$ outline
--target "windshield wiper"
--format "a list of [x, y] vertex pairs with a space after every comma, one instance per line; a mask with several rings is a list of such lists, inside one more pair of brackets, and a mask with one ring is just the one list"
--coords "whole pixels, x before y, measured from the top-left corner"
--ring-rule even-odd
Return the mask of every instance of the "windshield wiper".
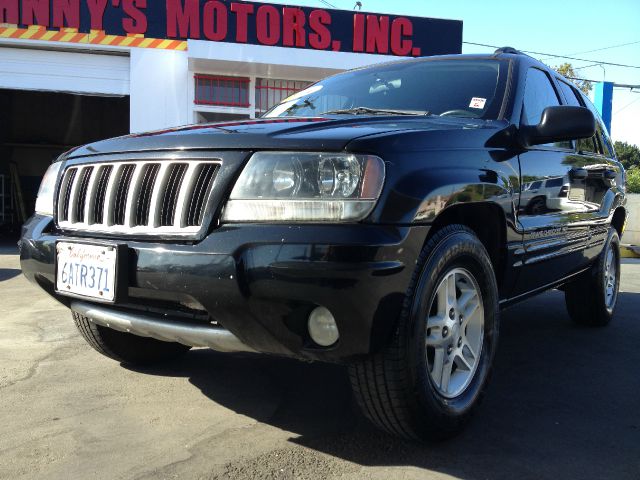
[[431, 114], [427, 111], [415, 111], [407, 110], [385, 109], [381, 109], [365, 107], [353, 107], [355, 108], [333, 110], [325, 112], [323, 112], [323, 115], [340, 115], [344, 114], [353, 115], [408, 115], [412, 116], [427, 115]]

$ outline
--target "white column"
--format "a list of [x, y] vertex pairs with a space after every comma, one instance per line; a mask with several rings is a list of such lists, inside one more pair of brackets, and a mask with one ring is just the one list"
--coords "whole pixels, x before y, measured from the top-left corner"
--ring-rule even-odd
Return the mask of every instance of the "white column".
[[166, 128], [193, 123], [189, 116], [189, 82], [188, 57], [187, 52], [151, 49], [132, 48], [130, 59], [130, 108], [131, 132], [135, 133]]

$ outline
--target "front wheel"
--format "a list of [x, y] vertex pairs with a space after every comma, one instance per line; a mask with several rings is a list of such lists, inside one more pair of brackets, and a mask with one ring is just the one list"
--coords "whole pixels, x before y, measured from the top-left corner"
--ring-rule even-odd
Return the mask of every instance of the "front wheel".
[[356, 398], [365, 415], [377, 426], [395, 435], [411, 439], [425, 439], [449, 437], [460, 431], [469, 420], [482, 399], [489, 377], [498, 339], [499, 317], [497, 285], [491, 262], [483, 245], [472, 231], [461, 225], [451, 225], [437, 232], [426, 244], [421, 254], [399, 323], [391, 343], [384, 351], [370, 356], [350, 366], [350, 378]]
[[588, 326], [605, 326], [611, 322], [617, 302], [620, 278], [620, 240], [616, 230], [611, 228], [602, 252], [591, 268], [576, 279], [565, 286], [565, 301], [570, 317], [576, 324]]

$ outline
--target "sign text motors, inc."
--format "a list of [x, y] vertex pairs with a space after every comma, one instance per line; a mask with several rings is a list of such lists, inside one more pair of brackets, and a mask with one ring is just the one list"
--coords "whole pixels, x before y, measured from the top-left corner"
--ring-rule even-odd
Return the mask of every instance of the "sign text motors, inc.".
[[423, 56], [462, 52], [462, 21], [379, 14], [259, 3], [210, 0], [0, 0], [0, 23], [25, 27], [37, 25], [50, 29], [73, 28], [82, 33], [100, 29], [110, 35], [137, 34], [158, 39], [196, 39], [223, 42], [349, 52], [406, 56]]

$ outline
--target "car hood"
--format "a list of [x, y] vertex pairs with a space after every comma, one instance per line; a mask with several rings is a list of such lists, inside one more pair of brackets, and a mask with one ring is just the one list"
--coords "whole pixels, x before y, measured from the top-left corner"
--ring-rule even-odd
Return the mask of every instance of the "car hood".
[[349, 116], [351, 117], [275, 118], [195, 125], [173, 128], [146, 133], [134, 134], [101, 141], [76, 148], [67, 154], [66, 158], [71, 158], [118, 153], [153, 151], [190, 150], [217, 150], [232, 149], [255, 150], [263, 149], [337, 151], [344, 150], [353, 140], [397, 132], [416, 131], [444, 132], [467, 130], [491, 130], [495, 132], [496, 126], [487, 121], [464, 118], [416, 117], [385, 116], [373, 117]]

